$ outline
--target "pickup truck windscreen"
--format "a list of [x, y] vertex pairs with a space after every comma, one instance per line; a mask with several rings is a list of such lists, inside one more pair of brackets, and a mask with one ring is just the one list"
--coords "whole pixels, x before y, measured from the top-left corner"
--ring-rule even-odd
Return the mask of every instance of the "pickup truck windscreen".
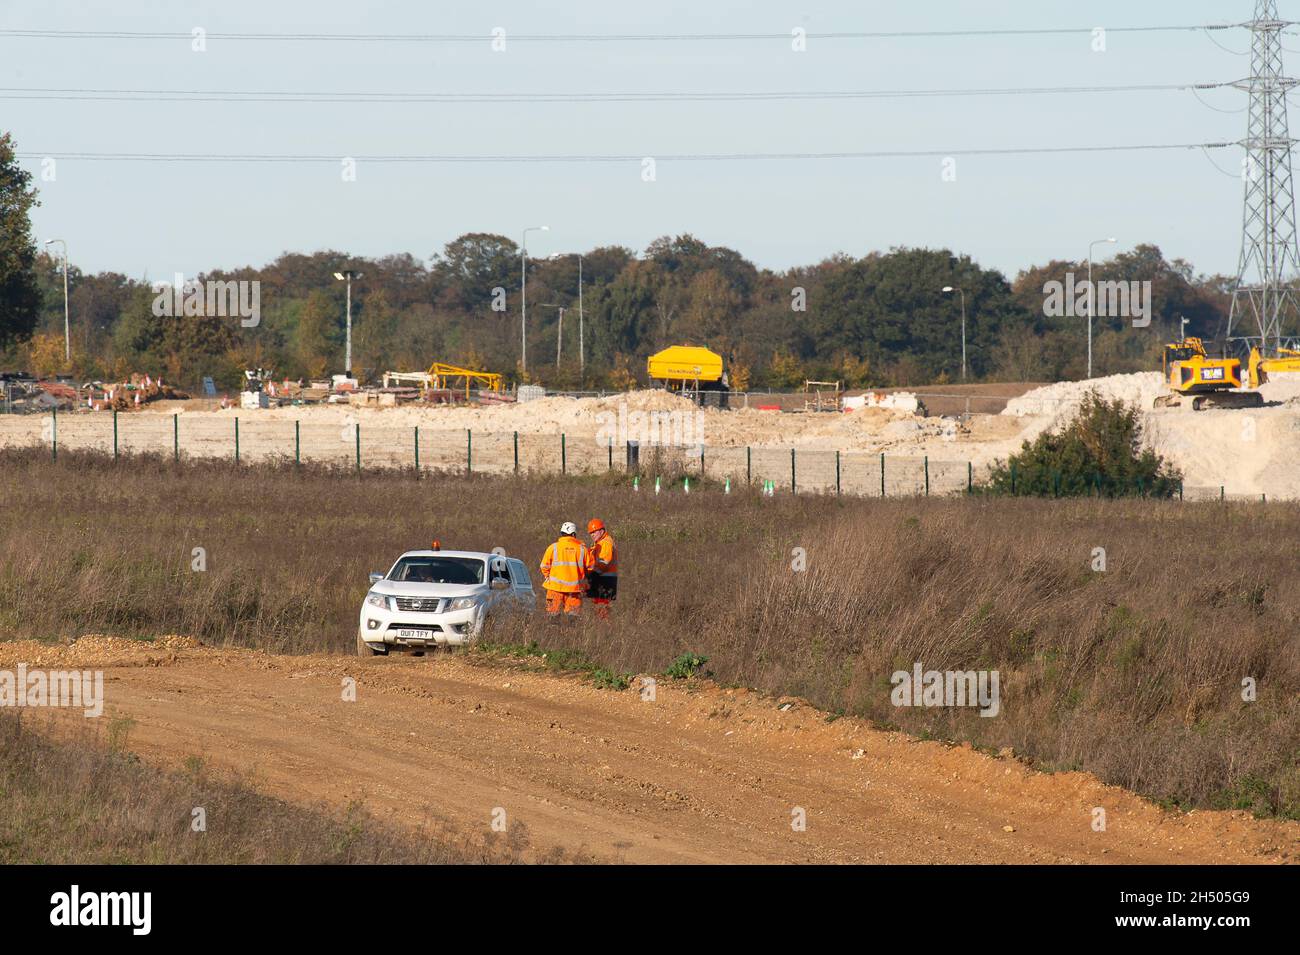
[[484, 578], [484, 561], [475, 558], [430, 556], [413, 556], [400, 559], [388, 576], [389, 581], [468, 585], [481, 584]]

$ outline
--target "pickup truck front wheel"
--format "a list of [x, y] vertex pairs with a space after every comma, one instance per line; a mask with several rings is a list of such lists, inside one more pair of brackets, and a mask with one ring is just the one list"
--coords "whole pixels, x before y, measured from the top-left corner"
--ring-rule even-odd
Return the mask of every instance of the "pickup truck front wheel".
[[366, 643], [362, 634], [358, 632], [357, 641], [357, 655], [360, 657], [369, 657], [373, 656], [386, 655], [387, 650], [376, 650], [372, 648]]

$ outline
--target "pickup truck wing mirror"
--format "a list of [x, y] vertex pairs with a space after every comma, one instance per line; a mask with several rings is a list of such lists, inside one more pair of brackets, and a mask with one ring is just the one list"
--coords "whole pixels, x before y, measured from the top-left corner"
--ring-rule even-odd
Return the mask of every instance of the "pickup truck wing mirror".
[[384, 579], [385, 575], [381, 572], [371, 572], [369, 575], [369, 582], [372, 584], [376, 583]]

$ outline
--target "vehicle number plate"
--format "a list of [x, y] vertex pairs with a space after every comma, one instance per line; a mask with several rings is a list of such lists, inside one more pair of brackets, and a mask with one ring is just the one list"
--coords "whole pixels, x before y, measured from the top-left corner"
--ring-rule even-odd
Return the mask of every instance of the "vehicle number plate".
[[402, 639], [418, 639], [423, 640], [428, 639], [432, 639], [432, 631], [424, 629], [398, 629], [397, 636]]

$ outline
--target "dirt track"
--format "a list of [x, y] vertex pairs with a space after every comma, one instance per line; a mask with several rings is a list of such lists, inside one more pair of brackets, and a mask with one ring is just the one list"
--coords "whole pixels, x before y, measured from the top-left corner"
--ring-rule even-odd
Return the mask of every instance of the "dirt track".
[[[357, 798], [378, 816], [412, 824], [441, 819], [463, 828], [487, 827], [497, 806], [527, 826], [535, 848], [558, 845], [628, 862], [1151, 863], [1295, 862], [1300, 856], [1300, 824], [1255, 820], [1243, 813], [1169, 814], [1121, 789], [1103, 786], [1088, 774], [1039, 775], [1016, 762], [878, 731], [847, 717], [828, 723], [824, 715], [796, 701], [788, 711], [755, 692], [659, 683], [653, 703], [636, 690], [602, 691], [573, 678], [472, 663], [461, 657], [362, 660], [331, 656], [287, 657], [232, 650], [150, 648], [93, 660], [94, 652], [32, 652], [36, 644], [0, 644], [0, 665], [105, 666], [105, 724], [117, 716], [135, 719], [127, 745], [147, 759], [173, 768], [197, 754], [213, 768], [247, 773], [259, 789], [301, 804], [341, 806]], [[1092, 831], [1092, 810], [1099, 805], [1107, 810], [1107, 831]], [[343, 701], [342, 684], [348, 675], [356, 680], [356, 702]], [[806, 832], [790, 826], [796, 806], [806, 810]], [[65, 710], [60, 723], [87, 723]]]

